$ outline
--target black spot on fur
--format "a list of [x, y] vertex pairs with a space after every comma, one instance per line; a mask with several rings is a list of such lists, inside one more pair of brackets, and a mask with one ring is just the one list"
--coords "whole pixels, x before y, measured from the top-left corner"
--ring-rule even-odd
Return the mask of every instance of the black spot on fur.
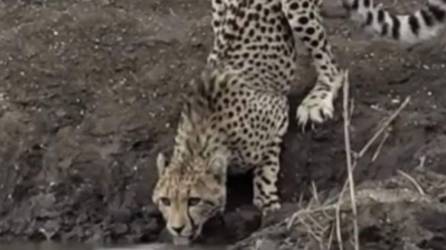
[[308, 17], [300, 17], [298, 20], [298, 22], [302, 25], [306, 25], [309, 21]]
[[293, 2], [290, 6], [290, 9], [293, 10], [297, 10], [299, 8], [299, 4], [297, 2]]

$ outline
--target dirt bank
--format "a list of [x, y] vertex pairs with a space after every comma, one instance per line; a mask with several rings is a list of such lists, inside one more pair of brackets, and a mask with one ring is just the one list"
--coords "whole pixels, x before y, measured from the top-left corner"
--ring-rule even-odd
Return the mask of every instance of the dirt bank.
[[[385, 249], [411, 249], [416, 250], [427, 249], [440, 250], [445, 249], [446, 237], [446, 176], [423, 169], [417, 169], [410, 174], [402, 173], [397, 176], [381, 181], [366, 181], [358, 187], [355, 198], [357, 209], [358, 238], [362, 249], [370, 250]], [[277, 249], [283, 250], [302, 249], [338, 249], [339, 242], [343, 243], [343, 249], [354, 249], [353, 225], [352, 221], [353, 215], [348, 194], [339, 202], [337, 195], [328, 197], [319, 194], [314, 196], [309, 202], [304, 202], [282, 220], [256, 233], [231, 247], [232, 250], [254, 249], [258, 250]], [[335, 212], [339, 203], [339, 214]]]
[[[50, 238], [63, 241], [150, 242], [158, 239], [162, 224], [158, 213], [150, 202], [151, 190], [156, 180], [154, 161], [157, 152], [170, 150], [179, 110], [179, 95], [187, 90], [186, 84], [200, 72], [211, 44], [210, 15], [209, 1], [203, 0], [75, 0], [69, 1], [27, 0], [0, 2], [0, 161], [3, 169], [0, 173], [0, 238], [6, 240]], [[444, 42], [436, 45], [436, 49], [415, 50], [409, 53], [395, 46], [372, 42], [345, 20], [325, 20], [341, 66], [350, 68], [351, 89], [354, 105], [352, 136], [354, 149], [359, 150], [371, 136], [382, 120], [393, 112], [409, 94], [413, 100], [393, 124], [377, 158], [372, 161], [376, 146], [361, 160], [356, 172], [358, 182], [383, 179], [394, 175], [397, 169], [408, 171], [418, 165], [420, 157], [426, 157], [425, 168], [445, 174], [446, 144], [446, 56]], [[284, 141], [282, 161], [281, 194], [286, 202], [295, 202], [302, 193], [308, 198], [311, 181], [322, 191], [338, 189], [345, 179], [345, 166], [341, 112], [339, 100], [335, 119], [305, 134], [293, 124]], [[241, 177], [232, 181], [231, 186], [247, 192], [230, 193], [230, 210], [222, 222], [241, 226], [229, 228], [221, 235], [221, 220], [212, 223], [207, 241], [213, 243], [232, 242], [245, 236], [259, 225], [258, 214], [250, 205], [250, 178]], [[290, 97], [293, 112], [314, 79], [314, 74], [307, 57], [298, 62], [299, 74]]]

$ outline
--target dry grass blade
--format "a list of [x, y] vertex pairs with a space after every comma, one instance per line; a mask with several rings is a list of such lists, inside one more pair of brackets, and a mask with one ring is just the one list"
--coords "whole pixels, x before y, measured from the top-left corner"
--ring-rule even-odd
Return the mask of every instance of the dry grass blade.
[[307, 232], [309, 232], [309, 233], [313, 238], [317, 240], [320, 245], [323, 242], [322, 237], [317, 234], [312, 228], [311, 225], [306, 222], [304, 218], [299, 218], [299, 222], [303, 225], [305, 226]]
[[390, 134], [389, 132], [386, 132], [382, 138], [375, 152], [372, 157], [371, 161], [374, 162], [375, 162], [381, 152], [383, 146], [388, 138]]
[[[335, 210], [337, 206], [337, 204], [330, 204], [325, 206], [319, 205], [318, 207], [314, 208], [310, 206], [308, 206], [295, 212], [291, 217], [287, 218], [287, 228], [289, 229], [295, 225], [297, 220], [298, 221], [300, 217], [305, 216], [309, 214], [320, 213], [325, 214], [325, 212]], [[325, 216], [328, 218], [331, 220], [330, 216]]]
[[312, 223], [316, 227], [321, 231], [325, 231], [326, 229], [326, 227], [324, 227], [311, 215], [313, 214], [308, 214], [307, 217]]
[[410, 96], [405, 98], [405, 100], [400, 106], [382, 125], [372, 137], [362, 148], [360, 152], [358, 153], [357, 158], [361, 158], [369, 149], [371, 146], [379, 137], [390, 125], [396, 118], [401, 112], [409, 103], [411, 98], [410, 97]]
[[[353, 224], [353, 232], [354, 236], [350, 239], [354, 246], [355, 250], [359, 250], [360, 246], [359, 241], [359, 230], [357, 218], [357, 207], [355, 193], [355, 185], [353, 175], [354, 170], [357, 165], [357, 160], [367, 153], [373, 144], [388, 128], [400, 113], [409, 103], [411, 97], [407, 97], [398, 109], [378, 127], [378, 129], [361, 150], [358, 154], [355, 154], [351, 148], [350, 124], [354, 101], [349, 99], [349, 89], [348, 72], [345, 72], [345, 80], [343, 88], [344, 95], [343, 106], [345, 152], [347, 165], [348, 177], [344, 184], [340, 193], [335, 199], [329, 199], [322, 201], [318, 194], [316, 185], [312, 182], [312, 198], [307, 203], [305, 207], [302, 206], [302, 196], [300, 197], [299, 204], [300, 209], [286, 220], [288, 230], [292, 227], [301, 225], [305, 233], [309, 234], [321, 244], [329, 250], [333, 245], [334, 238], [336, 237], [338, 249], [343, 250], [345, 243], [342, 238], [341, 223], [341, 209], [345, 203], [344, 194], [348, 188], [350, 195], [351, 208]], [[384, 143], [389, 135], [388, 131], [373, 155], [375, 160]], [[335, 226], [324, 226], [328, 221], [332, 221], [335, 219]]]
[[419, 164], [416, 168], [417, 170], [421, 170], [425, 168], [426, 156], [424, 155], [425, 156], [421, 156], [419, 160], [420, 160]]
[[335, 231], [333, 230], [336, 229], [332, 226], [329, 228], [331, 228], [329, 238], [327, 244], [327, 248], [325, 248], [329, 250], [332, 249], [332, 247], [334, 236]]
[[413, 177], [401, 170], [398, 170], [397, 172], [410, 181], [416, 188], [419, 193], [424, 196], [425, 195], [426, 195], [422, 187], [421, 186]]
[[337, 206], [336, 207], [335, 217], [336, 229], [336, 235], [338, 243], [339, 249], [342, 250], [344, 249], [343, 244], [342, 234], [341, 227], [341, 223], [340, 212], [341, 202], [338, 202]]
[[315, 203], [321, 204], [318, 194], [317, 188], [313, 180], [312, 182], [312, 191], [313, 199], [317, 202]]
[[[373, 143], [378, 139], [380, 135], [386, 131], [390, 125], [408, 104], [410, 100], [410, 97], [407, 97], [401, 105], [389, 118], [385, 120], [371, 138], [367, 142], [362, 148], [359, 153], [355, 155], [355, 161], [351, 162], [351, 172], [353, 172], [357, 165], [357, 160], [359, 159], [367, 153]], [[338, 202], [335, 207], [336, 211], [335, 216], [336, 214], [336, 235], [339, 246], [339, 249], [343, 250], [343, 242], [341, 232], [341, 227], [340, 210], [345, 192], [350, 185], [349, 184], [351, 180], [347, 178], [338, 197]], [[347, 125], [350, 125], [350, 114], [344, 114], [344, 117], [349, 117]], [[352, 155], [351, 148], [346, 151], [351, 151], [348, 155]], [[344, 100], [344, 106], [346, 105], [345, 100], [349, 100], [346, 97]], [[344, 111], [350, 109], [344, 107]], [[344, 88], [348, 88], [348, 86], [344, 86]], [[348, 133], [348, 141], [350, 137]], [[346, 91], [346, 89], [343, 90]]]
[[[386, 131], [386, 129], [388, 129], [390, 125], [397, 117], [401, 112], [408, 104], [410, 100], [410, 96], [405, 98], [405, 100], [395, 112], [388, 118], [383, 120], [383, 121], [376, 132], [373, 135], [362, 148], [359, 153], [355, 155], [355, 160], [359, 159], [367, 153], [373, 143], [378, 139], [380, 135]], [[339, 197], [343, 197], [343, 195], [348, 185], [348, 179], [344, 184], [340, 194]], [[424, 159], [420, 159], [420, 166], [418, 167], [424, 166], [424, 162], [425, 158]], [[352, 166], [353, 170], [355, 169], [356, 165], [356, 161], [355, 161]]]
[[353, 216], [354, 238], [354, 242], [355, 250], [359, 250], [359, 229], [357, 219], [357, 213], [355, 191], [355, 185], [353, 175], [353, 168], [352, 155], [350, 135], [350, 117], [349, 110], [350, 112], [349, 103], [349, 86], [348, 71], [345, 71], [345, 77], [343, 89], [344, 98], [343, 99], [343, 105], [344, 127], [344, 134], [345, 150], [347, 165], [350, 195], [351, 203], [351, 207]]

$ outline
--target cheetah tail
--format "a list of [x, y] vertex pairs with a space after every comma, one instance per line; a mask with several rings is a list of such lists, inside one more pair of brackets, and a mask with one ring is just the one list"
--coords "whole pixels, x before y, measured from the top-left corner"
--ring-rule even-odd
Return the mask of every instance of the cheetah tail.
[[362, 25], [366, 30], [375, 35], [399, 42], [399, 43], [411, 46], [434, 38], [438, 36], [446, 25], [446, 0], [427, 0], [424, 7], [412, 14], [400, 15], [393, 14], [383, 8], [382, 4], [375, 4], [373, 0], [342, 0], [344, 8], [350, 13], [350, 17], [353, 21]]

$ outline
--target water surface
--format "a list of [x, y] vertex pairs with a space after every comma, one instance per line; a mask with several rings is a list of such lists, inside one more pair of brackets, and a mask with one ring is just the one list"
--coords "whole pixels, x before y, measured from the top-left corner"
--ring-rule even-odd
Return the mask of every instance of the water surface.
[[175, 246], [170, 244], [160, 243], [147, 244], [137, 245], [124, 246], [108, 247], [103, 247], [84, 244], [61, 244], [50, 242], [44, 242], [40, 243], [20, 243], [4, 244], [0, 244], [0, 250], [226, 250], [226, 246], [202, 246], [180, 247]]

